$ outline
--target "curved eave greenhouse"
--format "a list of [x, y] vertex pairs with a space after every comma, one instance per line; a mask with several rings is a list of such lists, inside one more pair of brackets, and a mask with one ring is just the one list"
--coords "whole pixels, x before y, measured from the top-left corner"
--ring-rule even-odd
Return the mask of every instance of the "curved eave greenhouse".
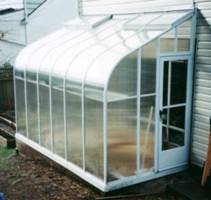
[[[52, 159], [103, 191], [111, 190], [164, 175], [164, 173], [157, 174], [156, 138], [146, 139], [141, 133], [146, 121], [150, 119], [153, 127], [145, 127], [155, 138], [156, 98], [157, 91], [156, 87], [158, 62], [159, 55], [171, 53], [186, 54], [192, 55], [194, 40], [194, 11], [186, 11], [148, 13], [136, 15], [92, 16], [84, 16], [69, 22], [60, 30], [30, 45], [21, 51], [15, 63], [16, 111], [17, 129], [16, 138]], [[141, 117], [140, 112], [146, 112], [146, 116], [143, 115], [143, 126], [140, 125]], [[147, 144], [151, 144], [152, 148], [143, 150]], [[144, 110], [144, 106], [150, 104], [150, 110]]]

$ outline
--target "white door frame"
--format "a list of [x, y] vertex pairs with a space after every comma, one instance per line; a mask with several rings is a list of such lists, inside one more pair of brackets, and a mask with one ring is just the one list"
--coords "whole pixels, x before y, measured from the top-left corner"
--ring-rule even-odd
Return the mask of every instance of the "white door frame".
[[[157, 133], [156, 133], [158, 137], [156, 137], [158, 141], [157, 142], [157, 163], [158, 171], [163, 171], [168, 169], [185, 165], [188, 163], [189, 155], [190, 138], [191, 116], [192, 101], [193, 77], [192, 56], [190, 55], [172, 54], [174, 55], [164, 55], [159, 57], [159, 64], [158, 69], [159, 67], [158, 73], [159, 81], [157, 82], [159, 85], [157, 93], [158, 95], [157, 101], [158, 109], [157, 115], [159, 115], [159, 111], [163, 108], [162, 102], [163, 104], [163, 67], [164, 61], [188, 60], [187, 81], [186, 107], [185, 114], [186, 112], [185, 121], [185, 145], [182, 147], [177, 148], [164, 151], [162, 151], [162, 128], [160, 120], [160, 116], [157, 116], [157, 128], [158, 126]], [[176, 163], [173, 165], [169, 164], [162, 164], [165, 163], [167, 158], [170, 159], [168, 163]]]

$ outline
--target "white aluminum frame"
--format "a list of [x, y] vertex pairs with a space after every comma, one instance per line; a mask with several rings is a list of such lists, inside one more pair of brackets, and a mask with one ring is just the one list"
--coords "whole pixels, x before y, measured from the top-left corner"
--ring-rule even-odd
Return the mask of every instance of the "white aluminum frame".
[[[159, 163], [160, 163], [158, 167], [160, 172], [161, 171], [171, 167], [168, 166], [167, 157], [171, 158], [175, 160], [174, 162], [178, 161], [177, 162], [179, 166], [180, 165], [188, 164], [188, 148], [190, 132], [188, 128], [190, 125], [187, 120], [191, 117], [190, 112], [191, 107], [189, 106], [188, 102], [191, 102], [192, 98], [189, 91], [190, 90], [192, 89], [192, 82], [190, 82], [190, 76], [191, 72], [192, 72], [190, 63], [191, 57], [190, 55], [186, 55], [180, 56], [182, 55], [177, 55], [177, 53], [175, 53], [171, 55], [173, 56], [161, 56], [159, 60], [160, 60], [160, 88], [159, 94], [160, 98], [159, 110], [163, 110], [165, 107], [169, 108], [169, 102], [164, 106], [162, 105], [163, 101], [163, 65], [165, 61], [169, 61], [186, 60], [188, 61], [187, 66], [187, 82], [186, 80], [187, 86], [186, 90], [187, 92], [186, 99], [186, 103], [178, 104], [177, 103], [176, 107], [181, 106], [186, 106], [185, 113], [186, 113], [185, 118], [184, 139], [185, 143], [184, 146], [183, 146], [176, 148], [163, 151], [162, 148], [162, 123], [158, 120], [159, 126], [159, 133], [158, 131], [159, 137]], [[181, 163], [177, 157], [177, 153], [180, 153], [179, 155], [183, 154], [182, 155], [186, 156], [186, 159], [182, 158], [187, 161]], [[162, 159], [162, 157], [168, 167], [164, 167], [161, 165]], [[168, 84], [168, 88], [170, 86], [169, 82]], [[174, 166], [177, 165], [175, 162]], [[161, 154], [165, 154], [164, 156]], [[170, 80], [170, 79], [171, 78], [167, 79]]]

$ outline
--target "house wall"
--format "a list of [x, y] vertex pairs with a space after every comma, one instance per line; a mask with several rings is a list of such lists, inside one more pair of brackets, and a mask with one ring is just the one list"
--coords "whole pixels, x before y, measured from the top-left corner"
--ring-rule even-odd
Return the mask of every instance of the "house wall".
[[192, 0], [79, 0], [80, 3], [79, 6], [80, 13], [84, 15], [105, 14], [119, 14], [124, 13], [122, 14], [129, 13], [136, 13], [150, 11], [170, 10], [187, 9], [191, 8], [193, 4]]
[[24, 12], [22, 11], [18, 11], [20, 12], [16, 12], [3, 15], [0, 15], [0, 64], [1, 66], [4, 62], [9, 61], [13, 63], [14, 60], [19, 51], [24, 47], [25, 43], [25, 27], [23, 23], [21, 23], [21, 21], [24, 17]]
[[33, 42], [42, 37], [53, 32], [58, 29], [61, 28], [66, 21], [70, 20], [78, 15], [78, 4], [77, 0], [49, 0], [46, 2], [29, 17], [29, 23], [27, 24], [28, 42], [29, 43]]
[[192, 162], [197, 165], [202, 166], [204, 162], [206, 157], [208, 144], [209, 126], [209, 117], [211, 117], [211, 0], [195, 0], [196, 5], [199, 9], [197, 23], [197, 45], [195, 65], [196, 70], [195, 77], [195, 85], [193, 111], [193, 120], [192, 131], [193, 135], [192, 144]]
[[[24, 17], [24, 11], [15, 12], [3, 15], [0, 15], [0, 64], [1, 64], [9, 60], [12, 64], [14, 61], [16, 56], [23, 47], [28, 44], [33, 42], [46, 35], [49, 34], [62, 27], [65, 22], [77, 16], [78, 14], [78, 4], [77, 0], [48, 0], [37, 9], [31, 14], [30, 14], [26, 23], [23, 21]], [[26, 3], [27, 11], [32, 11], [32, 6], [38, 5], [38, 2], [43, 2], [43, 0], [27, 0]], [[3, 37], [1, 36], [3, 32]]]
[[7, 41], [1, 41], [0, 39], [0, 68], [5, 62], [9, 61], [12, 65], [16, 57], [19, 52], [19, 51], [25, 46], [20, 44]]

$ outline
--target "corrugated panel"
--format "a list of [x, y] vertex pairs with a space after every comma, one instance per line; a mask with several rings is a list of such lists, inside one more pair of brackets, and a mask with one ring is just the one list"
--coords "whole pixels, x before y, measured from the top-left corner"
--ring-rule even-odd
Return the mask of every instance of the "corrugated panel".
[[80, 11], [83, 15], [110, 14], [118, 14], [133, 13], [137, 13], [150, 11], [150, 12], [154, 11], [175, 10], [180, 10], [189, 9], [193, 7], [193, 3], [192, 0], [176, 0], [178, 1], [172, 0], [121, 0], [80, 0], [79, 7], [80, 7]]
[[206, 158], [208, 144], [209, 128], [209, 119], [211, 116], [211, 0], [195, 0], [196, 4], [199, 9], [197, 24], [197, 40], [196, 63], [195, 86], [194, 97], [193, 120], [193, 125], [192, 130], [193, 134], [192, 151], [192, 163], [202, 167]]

